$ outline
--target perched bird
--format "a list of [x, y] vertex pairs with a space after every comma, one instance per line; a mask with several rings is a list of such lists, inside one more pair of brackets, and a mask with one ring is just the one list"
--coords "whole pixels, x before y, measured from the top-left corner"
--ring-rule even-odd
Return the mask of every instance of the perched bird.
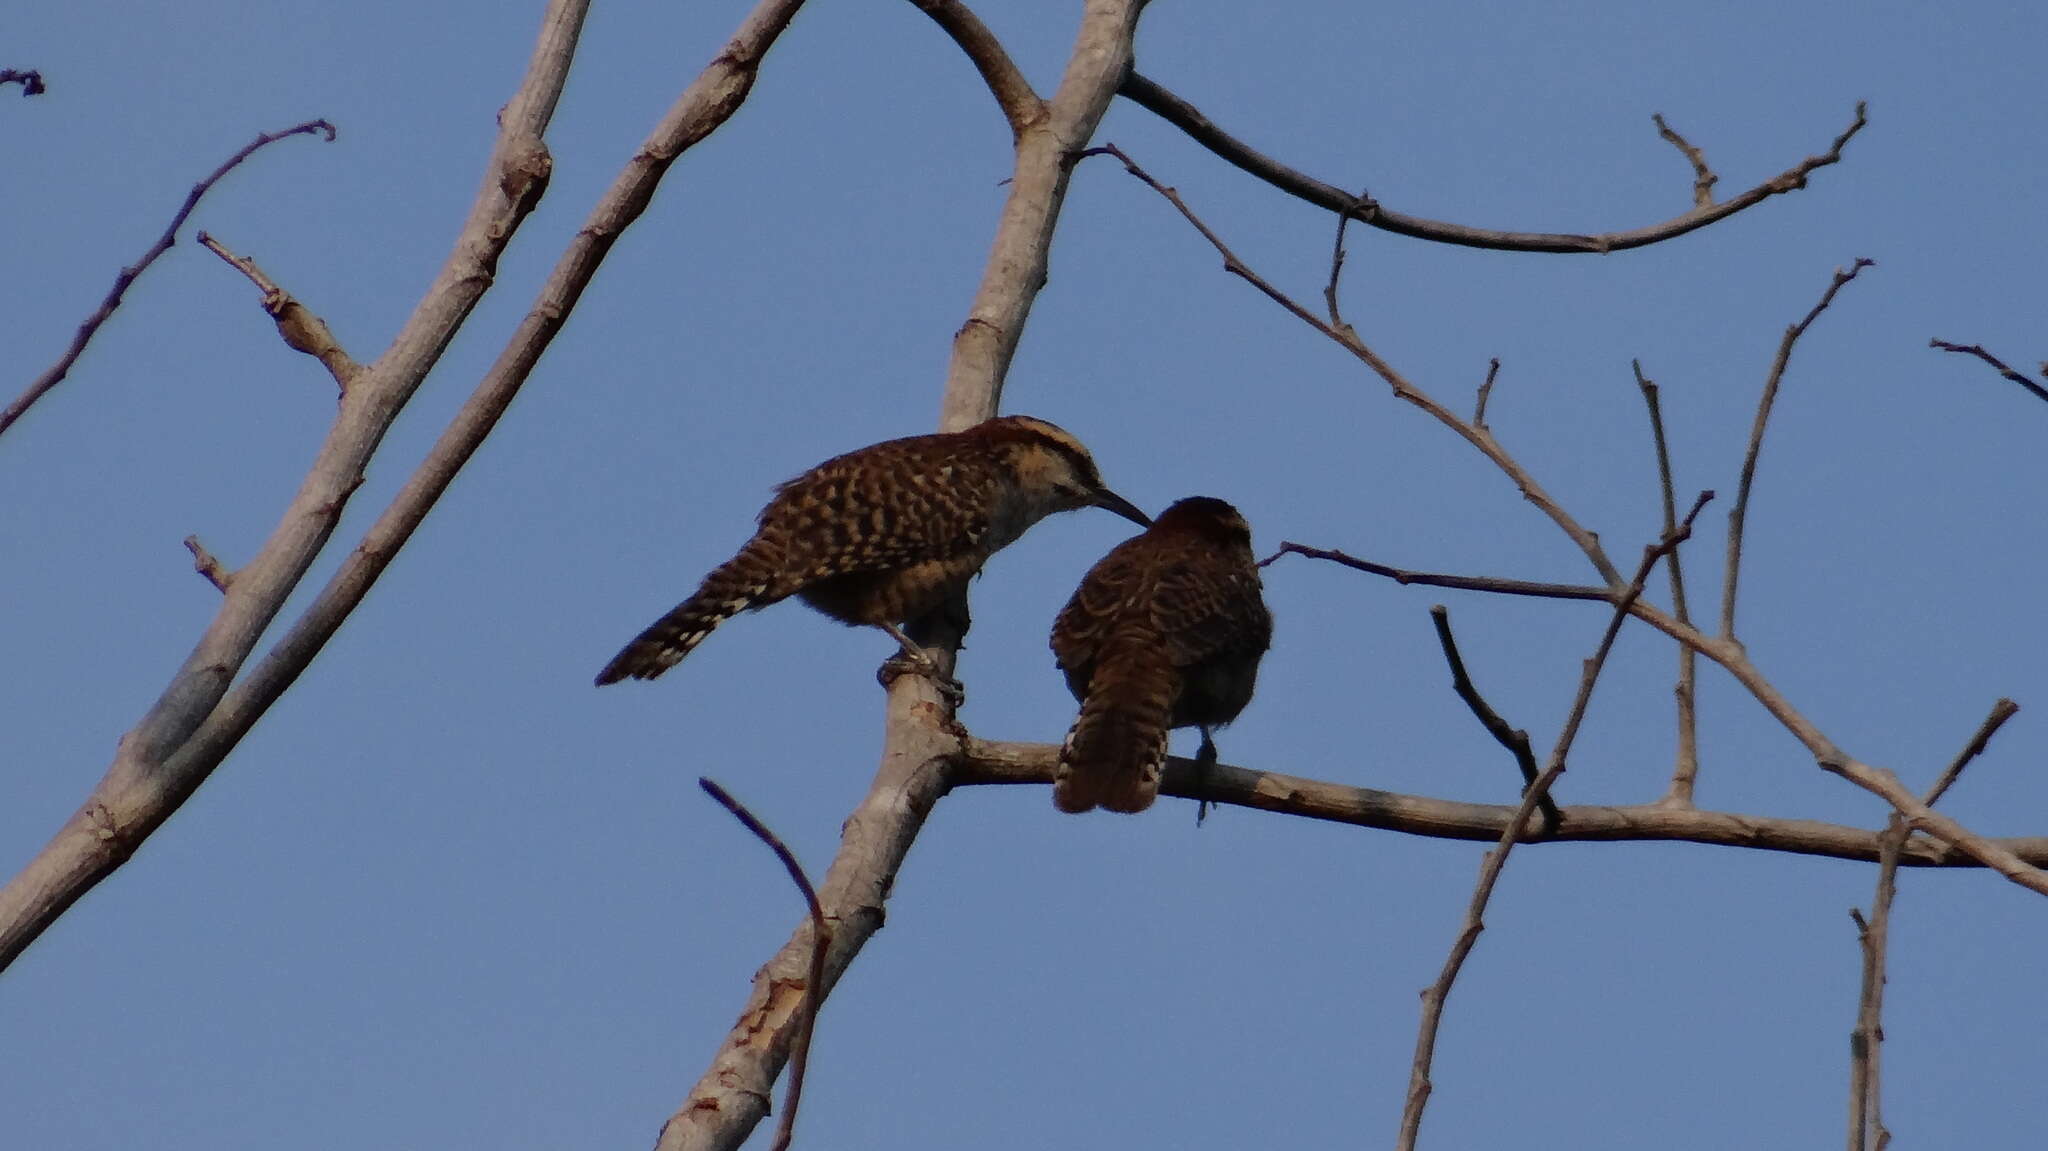
[[1053, 625], [1049, 644], [1081, 709], [1061, 749], [1053, 793], [1054, 805], [1064, 812], [1084, 812], [1097, 806], [1130, 814], [1153, 804], [1161, 782], [1171, 728], [1197, 726], [1203, 731], [1202, 760], [1216, 758], [1210, 731], [1235, 719], [1253, 696], [1260, 659], [1271, 643], [1272, 619], [1264, 602], [1248, 524], [1231, 504], [1214, 498], [1190, 496], [1167, 508], [1147, 531], [1118, 545], [1090, 570]]
[[597, 685], [658, 676], [681, 660], [718, 625], [742, 611], [758, 609], [795, 595], [836, 620], [886, 629], [921, 669], [946, 683], [926, 654], [897, 626], [935, 611], [995, 553], [1047, 515], [1088, 506], [1103, 507], [1142, 525], [1151, 523], [1142, 511], [1105, 487], [1091, 455], [1075, 436], [1048, 422], [1024, 415], [990, 419], [962, 431], [889, 440], [833, 458], [783, 484], [759, 515], [757, 531], [735, 556], [708, 574], [696, 592], [629, 643], [596, 677]]

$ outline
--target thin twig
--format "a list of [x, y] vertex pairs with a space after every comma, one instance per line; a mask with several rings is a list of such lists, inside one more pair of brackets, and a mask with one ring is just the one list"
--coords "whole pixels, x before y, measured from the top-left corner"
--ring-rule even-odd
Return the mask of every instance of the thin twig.
[[1540, 598], [1613, 602], [1615, 592], [1608, 587], [1422, 572], [1397, 568], [1352, 556], [1340, 550], [1325, 549], [1284, 541], [1277, 552], [1258, 562], [1264, 568], [1288, 553], [1331, 562], [1357, 570], [1389, 578], [1403, 585], [1432, 586]]
[[1691, 165], [1695, 175], [1693, 197], [1696, 208], [1709, 208], [1713, 205], [1712, 188], [1719, 178], [1710, 169], [1702, 150], [1693, 145], [1668, 125], [1661, 114], [1653, 114], [1652, 118], [1661, 137], [1672, 144], [1683, 154]]
[[1487, 429], [1485, 418], [1486, 410], [1501, 364], [1499, 357], [1492, 357], [1489, 362], [1489, 366], [1485, 378], [1477, 390], [1474, 414], [1471, 423], [1476, 428]]
[[1486, 429], [1466, 422], [1426, 392], [1412, 384], [1347, 327], [1338, 330], [1253, 271], [1188, 206], [1176, 190], [1159, 182], [1112, 143], [1094, 151], [1117, 156], [1130, 174], [1161, 195], [1204, 237], [1223, 259], [1226, 271], [1243, 279], [1274, 302], [1350, 352], [1387, 383], [1396, 398], [1421, 408], [1485, 455], [1515, 483], [1519, 491], [1577, 545], [1605, 582], [1616, 588], [1624, 582], [1602, 548], [1596, 534], [1584, 529]]
[[[1886, 980], [1889, 917], [1896, 893], [1896, 880], [1901, 854], [1911, 833], [1911, 823], [1894, 811], [1880, 837], [1879, 872], [1869, 919], [1852, 907], [1850, 914], [1857, 927], [1861, 960], [1861, 984], [1857, 1020], [1851, 1034], [1851, 1070], [1848, 1145], [1850, 1151], [1883, 1151], [1891, 1138], [1882, 1121], [1881, 1068], [1883, 990]], [[1946, 793], [1969, 763], [1982, 753], [1999, 728], [2020, 709], [2011, 699], [2000, 698], [1965, 746], [1923, 796], [1922, 803], [1930, 807]]]
[[1972, 760], [1981, 754], [2000, 728], [2019, 711], [2019, 705], [2009, 698], [2001, 698], [1995, 704], [1970, 741], [1954, 759], [1926, 794], [1922, 802], [1931, 806], [1942, 797]]
[[266, 275], [250, 257], [238, 256], [205, 231], [201, 230], [195, 236], [196, 241], [242, 273], [262, 292], [261, 307], [270, 315], [287, 346], [318, 359], [327, 369], [343, 393], [361, 372], [361, 366], [346, 353], [323, 320], [308, 309]]
[[26, 97], [44, 94], [47, 90], [41, 72], [34, 70], [0, 69], [0, 84], [11, 83], [18, 83], [22, 85], [22, 96]]
[[[1526, 731], [1512, 727], [1487, 702], [1473, 684], [1457, 646], [1449, 623], [1447, 607], [1439, 603], [1431, 607], [1430, 616], [1453, 677], [1453, 688], [1491, 736], [1513, 755], [1524, 781], [1525, 790], [1534, 786], [1540, 772]], [[1553, 798], [1546, 794], [1539, 800], [1547, 831], [1556, 831], [1562, 822], [1562, 816]]]
[[1836, 269], [1828, 287], [1814, 307], [1798, 322], [1788, 327], [1782, 338], [1759, 400], [1738, 484], [1737, 494], [1729, 516], [1726, 568], [1723, 586], [1720, 633], [1723, 638], [1733, 640], [1735, 628], [1735, 609], [1746, 515], [1763, 438], [1784, 373], [1795, 345], [1806, 330], [1829, 306], [1838, 292], [1874, 261], [1858, 257], [1848, 269]]
[[216, 557], [211, 554], [195, 534], [186, 536], [182, 543], [194, 557], [195, 570], [220, 592], [227, 593], [234, 574], [225, 568]]
[[788, 846], [759, 819], [716, 782], [706, 777], [699, 777], [699, 785], [772, 850], [785, 867], [807, 903], [812, 925], [810, 964], [801, 1019], [798, 1024], [788, 1062], [789, 1080], [785, 1101], [785, 1109], [769, 1151], [785, 1151], [790, 1146], [804, 1082], [809, 1049], [824, 980], [824, 960], [832, 935], [814, 886]]
[[[1696, 652], [1688, 645], [1678, 644], [1678, 668], [1675, 688], [1677, 736], [1674, 769], [1665, 802], [1679, 806], [1693, 805], [1698, 763], [1696, 708]], [[1649, 414], [1659, 477], [1664, 530], [1668, 532], [1676, 526], [1675, 490], [1658, 386], [1643, 374], [1639, 361], [1632, 361], [1632, 369]], [[1667, 558], [1674, 615], [1685, 626], [1692, 625], [1683, 577], [1680, 551], [1674, 549]]]
[[[1944, 351], [1973, 355], [1995, 369], [2005, 378], [2017, 384], [2038, 398], [2048, 402], [2048, 388], [2031, 380], [2005, 363], [1980, 345], [1960, 345], [1936, 338], [1930, 341], [1930, 346]], [[2043, 372], [2048, 375], [2048, 365], [2044, 365]]]
[[1659, 560], [1690, 536], [1694, 519], [1714, 494], [1704, 490], [1677, 528], [1646, 549], [1633, 579], [1618, 600], [1594, 655], [1585, 661], [1577, 693], [1544, 772], [1531, 785], [1497, 844], [1486, 856], [1463, 922], [1436, 981], [1422, 993], [1422, 1014], [1397, 1143], [1397, 1151], [1413, 1151], [1423, 1113], [1433, 1088], [1429, 1075], [1442, 1014], [1450, 990], [1484, 927], [1484, 912], [1513, 847], [1521, 839], [1534, 810], [1565, 770], [1570, 749], [1586, 712], [1602, 668], [1623, 623]]
[[1045, 105], [994, 34], [966, 5], [955, 0], [910, 0], [913, 4], [931, 18], [966, 54], [997, 101], [1015, 137], [1045, 114]]
[[1810, 156], [1776, 176], [1732, 198], [1647, 227], [1601, 234], [1533, 233], [1483, 229], [1407, 215], [1368, 200], [1362, 203], [1339, 187], [1314, 178], [1278, 162], [1223, 131], [1186, 100], [1135, 71], [1126, 77], [1119, 94], [1152, 111], [1219, 157], [1288, 194], [1334, 212], [1349, 212], [1373, 227], [1426, 240], [1489, 249], [1561, 253], [1604, 253], [1649, 245], [1713, 224], [1771, 197], [1804, 188], [1814, 170], [1840, 162], [1844, 145], [1867, 125], [1866, 104], [1857, 103], [1853, 120], [1823, 154]]
[[262, 147], [291, 136], [321, 132], [329, 142], [336, 138], [336, 128], [324, 119], [316, 119], [273, 133], [260, 134], [192, 188], [164, 231], [136, 263], [122, 269], [96, 311], [79, 326], [68, 349], [55, 363], [34, 380], [22, 394], [0, 412], [0, 433], [4, 433], [34, 404], [64, 378], [103, 323], [109, 319], [136, 278], [176, 242], [176, 236], [204, 194], [225, 175]]
[[[1338, 220], [1334, 237], [1329, 276], [1324, 293], [1331, 325], [1341, 331], [1348, 327], [1342, 319], [1339, 303], [1339, 287], [1342, 271], [1347, 259], [1345, 240], [1347, 227], [1354, 214], [1352, 210], [1338, 212]], [[1357, 199], [1358, 204], [1370, 203], [1370, 195], [1362, 190]]]

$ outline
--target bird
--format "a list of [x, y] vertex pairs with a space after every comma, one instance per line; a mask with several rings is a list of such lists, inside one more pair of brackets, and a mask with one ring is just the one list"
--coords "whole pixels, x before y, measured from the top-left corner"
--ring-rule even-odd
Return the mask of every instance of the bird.
[[993, 418], [960, 431], [892, 439], [834, 457], [780, 485], [758, 517], [756, 532], [733, 557], [712, 570], [693, 594], [629, 642], [595, 677], [600, 687], [629, 678], [653, 679], [674, 666], [721, 624], [742, 611], [757, 610], [795, 595], [837, 621], [882, 628], [899, 642], [912, 665], [954, 695], [960, 689], [899, 626], [941, 608], [991, 556], [1049, 514], [1092, 506], [1108, 509], [1142, 526], [1151, 522], [1143, 511], [1106, 487], [1090, 453], [1076, 436], [1049, 422], [1024, 415]]
[[1131, 814], [1150, 808], [1159, 791], [1171, 729], [1196, 725], [1202, 732], [1201, 762], [1216, 760], [1211, 731], [1235, 719], [1254, 694], [1259, 664], [1271, 641], [1272, 619], [1263, 596], [1248, 523], [1231, 503], [1199, 495], [1180, 500], [1163, 511], [1146, 531], [1119, 544], [1091, 568], [1054, 622], [1049, 643], [1080, 710], [1060, 750], [1052, 798], [1057, 809], [1074, 814], [1098, 807]]

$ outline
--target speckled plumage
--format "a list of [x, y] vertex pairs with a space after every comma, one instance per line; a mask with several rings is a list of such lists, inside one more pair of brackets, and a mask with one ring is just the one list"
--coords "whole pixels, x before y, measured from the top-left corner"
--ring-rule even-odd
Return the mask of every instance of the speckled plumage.
[[993, 554], [1047, 515], [1094, 504], [1144, 523], [1143, 513], [1106, 489], [1086, 448], [1068, 432], [1030, 416], [996, 418], [957, 433], [930, 434], [885, 441], [828, 460], [782, 485], [759, 515], [757, 531], [735, 556], [706, 576], [697, 592], [635, 638], [598, 675], [597, 684], [657, 676], [674, 665], [726, 619], [797, 595], [825, 614], [849, 624], [878, 626], [903, 639], [896, 626], [933, 612]]
[[1099, 806], [1122, 813], [1144, 811], [1156, 799], [1172, 727], [1200, 726], [1204, 734], [1235, 719], [1253, 696], [1260, 659], [1271, 643], [1272, 619], [1264, 603], [1248, 525], [1228, 502], [1192, 496], [1167, 508], [1147, 531], [1116, 547], [1090, 570], [1053, 625], [1050, 646], [1081, 709], [1062, 748], [1052, 797], [1059, 810], [1078, 813]]

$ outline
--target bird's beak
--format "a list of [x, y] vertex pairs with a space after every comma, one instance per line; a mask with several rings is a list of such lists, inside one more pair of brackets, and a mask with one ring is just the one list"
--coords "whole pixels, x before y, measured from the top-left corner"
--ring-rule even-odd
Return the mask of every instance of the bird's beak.
[[1110, 491], [1103, 489], [1096, 494], [1093, 502], [1095, 506], [1109, 510], [1143, 527], [1150, 528], [1152, 519], [1130, 502]]

